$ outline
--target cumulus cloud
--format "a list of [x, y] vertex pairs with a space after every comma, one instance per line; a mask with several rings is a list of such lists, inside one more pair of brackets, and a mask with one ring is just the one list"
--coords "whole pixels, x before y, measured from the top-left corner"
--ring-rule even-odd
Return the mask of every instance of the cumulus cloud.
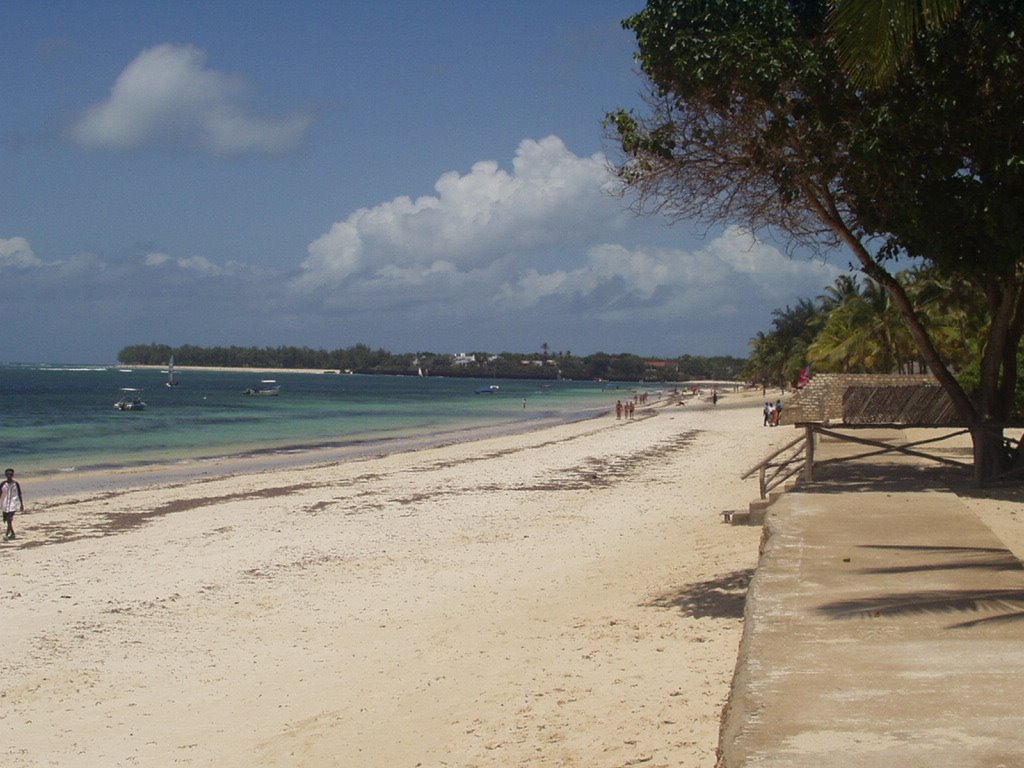
[[576, 268], [543, 273], [530, 269], [502, 288], [496, 301], [507, 309], [521, 309], [533, 307], [550, 298], [584, 300], [599, 295], [605, 306], [631, 306], [649, 313], [654, 305], [666, 313], [685, 313], [700, 309], [718, 313], [735, 311], [744, 298], [761, 302], [804, 295], [815, 295], [841, 272], [825, 262], [791, 259], [774, 247], [758, 240], [749, 231], [731, 226], [702, 249], [694, 250], [624, 246], [619, 244], [602, 244], [588, 248], [585, 260]]
[[14, 237], [8, 239], [0, 238], [0, 267], [29, 268], [42, 266], [43, 262], [36, 256], [28, 242], [24, 237]]
[[206, 67], [206, 53], [194, 47], [164, 44], [143, 51], [119, 75], [107, 100], [89, 107], [72, 127], [71, 134], [75, 141], [86, 147], [120, 150], [130, 150], [150, 146], [207, 150], [214, 153], [235, 154], [284, 151], [300, 146], [312, 122], [310, 115], [297, 114], [281, 117], [268, 117], [255, 114], [249, 106], [252, 88], [243, 78]]
[[492, 161], [477, 162], [467, 173], [448, 172], [439, 177], [432, 196], [402, 197], [352, 213], [310, 244], [298, 275], [290, 283], [293, 298], [313, 311], [350, 321], [371, 316], [408, 329], [402, 334], [440, 333], [440, 328], [463, 335], [469, 327], [485, 340], [497, 338], [510, 325], [556, 326], [579, 337], [599, 336], [606, 342], [631, 334], [629, 329], [686, 328], [696, 333], [713, 320], [733, 334], [753, 331], [773, 309], [802, 296], [816, 296], [840, 271], [824, 262], [792, 258], [738, 226], [728, 228], [699, 248], [682, 248], [651, 244], [664, 241], [666, 230], [636, 219], [610, 191], [615, 185], [603, 156], [577, 157], [556, 136], [521, 142], [509, 170]]
[[508, 170], [491, 161], [477, 163], [465, 174], [451, 172], [438, 177], [434, 196], [403, 197], [353, 213], [310, 244], [302, 267], [282, 264], [274, 268], [154, 250], [133, 259], [108, 260], [89, 253], [43, 262], [23, 237], [0, 239], [0, 268], [33, 268], [32, 294], [18, 293], [14, 313], [30, 312], [35, 305], [57, 307], [75, 329], [101, 311], [120, 313], [110, 327], [130, 329], [141, 338], [162, 338], [170, 327], [181, 339], [322, 344], [329, 346], [361, 340], [405, 349], [460, 347], [513, 350], [557, 332], [559, 344], [576, 349], [689, 351], [695, 353], [742, 352], [736, 347], [767, 324], [772, 309], [821, 292], [841, 271], [825, 262], [794, 259], [736, 226], [695, 247], [665, 246], [685, 234], [636, 219], [608, 190], [611, 182], [604, 157], [577, 157], [556, 137], [521, 143]]
[[520, 254], [550, 245], [590, 240], [596, 233], [606, 233], [627, 216], [618, 202], [607, 193], [613, 185], [603, 154], [580, 158], [568, 150], [558, 137], [550, 136], [541, 140], [524, 140], [518, 148], [509, 173], [492, 160], [475, 163], [469, 173], [445, 172], [435, 184], [435, 195], [417, 198], [401, 197], [374, 207], [359, 209], [308, 246], [309, 255], [294, 286], [304, 291], [328, 285], [336, 286], [356, 278], [376, 281], [400, 272], [408, 279], [411, 272], [433, 273], [442, 261], [456, 271], [476, 270], [510, 253]]

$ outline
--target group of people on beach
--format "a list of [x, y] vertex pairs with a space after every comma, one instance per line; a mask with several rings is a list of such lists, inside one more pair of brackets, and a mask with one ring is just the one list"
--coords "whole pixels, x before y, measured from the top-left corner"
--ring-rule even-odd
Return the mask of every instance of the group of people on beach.
[[5, 525], [4, 541], [16, 539], [14, 524], [15, 513], [23, 510], [24, 506], [20, 484], [14, 478], [14, 472], [13, 468], [6, 468], [5, 473], [5, 479], [0, 486], [0, 507]]
[[628, 400], [625, 404], [620, 400], [616, 402], [615, 410], [617, 420], [621, 420], [625, 415], [625, 419], [631, 419], [634, 417], [635, 409], [635, 400]]
[[780, 422], [783, 409], [783, 405], [780, 398], [774, 405], [770, 402], [766, 402], [763, 411], [764, 419], [763, 426], [778, 426]]

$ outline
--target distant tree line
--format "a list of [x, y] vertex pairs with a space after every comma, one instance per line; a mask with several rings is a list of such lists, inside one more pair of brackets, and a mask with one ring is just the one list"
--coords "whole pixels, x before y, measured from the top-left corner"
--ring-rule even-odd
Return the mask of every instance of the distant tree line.
[[166, 365], [173, 356], [176, 365], [183, 366], [333, 370], [370, 374], [442, 376], [455, 377], [637, 381], [676, 381], [696, 379], [737, 380], [746, 363], [744, 359], [727, 356], [683, 356], [672, 359], [652, 359], [626, 353], [615, 354], [597, 353], [582, 357], [566, 352], [548, 352], [546, 344], [542, 354], [476, 352], [456, 355], [444, 353], [424, 352], [395, 354], [383, 349], [374, 349], [364, 344], [331, 351], [306, 347], [176, 346], [152, 343], [126, 346], [118, 353], [118, 362], [127, 365]]

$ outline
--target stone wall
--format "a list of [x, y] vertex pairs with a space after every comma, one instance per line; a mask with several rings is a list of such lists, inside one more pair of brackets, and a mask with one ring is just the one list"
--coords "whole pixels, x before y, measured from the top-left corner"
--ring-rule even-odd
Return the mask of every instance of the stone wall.
[[791, 425], [799, 422], [836, 423], [843, 423], [843, 400], [845, 391], [851, 387], [939, 387], [937, 380], [929, 374], [904, 375], [886, 374], [841, 374], [826, 373], [814, 375], [806, 387], [788, 400], [783, 410], [782, 423]]

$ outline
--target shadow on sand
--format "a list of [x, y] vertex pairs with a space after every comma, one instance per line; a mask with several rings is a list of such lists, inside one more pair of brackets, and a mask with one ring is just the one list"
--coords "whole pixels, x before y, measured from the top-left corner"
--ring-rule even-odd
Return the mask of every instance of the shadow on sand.
[[678, 609], [684, 616], [694, 618], [742, 618], [747, 590], [753, 574], [752, 568], [727, 574], [713, 580], [690, 584], [662, 594], [642, 605], [648, 607]]

